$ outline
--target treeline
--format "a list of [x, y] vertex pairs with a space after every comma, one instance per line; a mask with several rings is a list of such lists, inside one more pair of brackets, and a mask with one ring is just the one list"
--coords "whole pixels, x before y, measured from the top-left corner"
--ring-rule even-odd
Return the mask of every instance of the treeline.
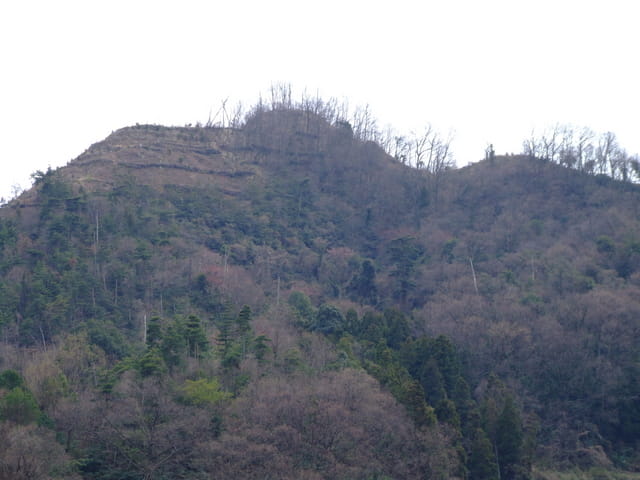
[[389, 155], [400, 163], [432, 173], [437, 173], [456, 166], [451, 146], [453, 139], [453, 133], [444, 134], [428, 123], [421, 131], [402, 134], [396, 131], [390, 126], [380, 126], [369, 105], [352, 107], [348, 102], [333, 98], [326, 99], [303, 92], [297, 101], [290, 84], [276, 84], [271, 86], [266, 95], [261, 94], [255, 104], [247, 110], [241, 102], [227, 108], [228, 99], [222, 101], [218, 110], [204, 125], [196, 124], [208, 128], [244, 128], [256, 118], [266, 113], [288, 111], [302, 113], [306, 119], [306, 125], [302, 129], [308, 134], [317, 134], [321, 132], [309, 130], [310, 116], [319, 117], [332, 127], [337, 127], [349, 132], [349, 136], [359, 141], [376, 143]]
[[637, 155], [630, 155], [619, 143], [613, 132], [597, 133], [586, 127], [579, 128], [569, 125], [563, 125], [559, 124], [540, 133], [533, 132], [530, 138], [523, 142], [523, 153], [532, 157], [549, 161], [567, 167], [595, 175], [602, 174], [617, 180], [632, 182], [640, 182], [640, 160]]
[[[6, 434], [0, 449], [11, 466], [28, 447], [58, 437], [49, 454], [78, 461], [65, 478], [79, 472], [86, 478], [254, 478], [527, 478], [534, 462], [565, 466], [638, 468], [638, 399], [637, 294], [640, 271], [636, 188], [611, 188], [601, 179], [559, 170], [557, 148], [544, 162], [518, 157], [454, 171], [436, 170], [430, 130], [408, 146], [411, 161], [394, 152], [395, 163], [375, 142], [369, 120], [339, 120], [330, 102], [295, 102], [285, 87], [250, 112], [240, 130], [217, 128], [213, 121], [204, 129], [132, 128], [112, 140], [119, 145], [155, 142], [139, 161], [155, 167], [130, 169], [115, 161], [122, 151], [96, 148], [76, 172], [37, 172], [29, 206], [3, 209], [0, 222], [0, 368], [10, 379], [0, 390], [0, 413]], [[192, 165], [207, 167], [216, 161], [247, 176], [196, 177]], [[93, 193], [68, 178], [97, 177], [110, 187]], [[155, 168], [171, 155], [182, 169]], [[101, 162], [109, 166], [98, 175], [90, 169]], [[419, 158], [425, 168], [405, 168]]]

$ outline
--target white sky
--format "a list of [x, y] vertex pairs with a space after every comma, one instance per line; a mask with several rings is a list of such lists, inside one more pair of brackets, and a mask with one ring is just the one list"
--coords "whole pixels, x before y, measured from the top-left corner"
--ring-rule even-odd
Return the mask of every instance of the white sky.
[[290, 83], [295, 89], [348, 100], [350, 105], [369, 105], [380, 125], [389, 124], [402, 133], [420, 129], [430, 122], [441, 131], [456, 130], [452, 147], [459, 166], [481, 158], [488, 143], [493, 143], [497, 153], [518, 152], [530, 131], [563, 122], [590, 127], [598, 132], [613, 131], [629, 153], [640, 152], [639, 5], [633, 0], [444, 0], [342, 1], [267, 0], [182, 1], [7, 0], [0, 3], [0, 196], [9, 197], [15, 184], [28, 188], [30, 172], [63, 165], [114, 130], [137, 123], [175, 125], [205, 121], [225, 97], [251, 104], [274, 83]]

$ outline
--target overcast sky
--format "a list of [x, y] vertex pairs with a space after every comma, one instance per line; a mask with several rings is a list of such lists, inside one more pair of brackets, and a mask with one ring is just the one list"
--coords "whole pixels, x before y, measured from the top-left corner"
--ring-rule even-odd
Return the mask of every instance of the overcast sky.
[[488, 143], [493, 143], [497, 153], [518, 152], [530, 131], [562, 122], [589, 127], [598, 132], [613, 131], [630, 154], [640, 152], [640, 78], [637, 2], [626, 0], [520, 0], [364, 1], [244, 0], [206, 1], [70, 0], [42, 1], [3, 1], [0, 6], [0, 196], [10, 197], [13, 185], [29, 186], [29, 173], [62, 166], [116, 129], [137, 123], [176, 125], [206, 121], [224, 97], [250, 104], [274, 83], [289, 83], [296, 89], [348, 101], [351, 106], [368, 104], [381, 126], [389, 124], [404, 134], [430, 123], [443, 132], [456, 131], [452, 147], [459, 166], [481, 158]]

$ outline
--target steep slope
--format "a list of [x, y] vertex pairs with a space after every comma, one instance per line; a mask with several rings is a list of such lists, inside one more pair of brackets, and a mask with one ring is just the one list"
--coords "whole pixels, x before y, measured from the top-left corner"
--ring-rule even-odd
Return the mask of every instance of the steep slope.
[[[278, 470], [284, 478], [442, 477], [517, 478], [530, 475], [532, 462], [566, 465], [638, 468], [639, 460], [629, 453], [638, 444], [640, 237], [640, 190], [634, 185], [583, 174], [528, 157], [501, 157], [456, 170], [428, 172], [399, 164], [374, 143], [358, 141], [347, 123], [332, 123], [308, 110], [255, 111], [240, 129], [139, 126], [119, 130], [58, 171], [39, 172], [34, 188], [0, 210], [0, 321], [4, 341], [0, 368], [18, 370], [71, 455], [88, 459], [80, 473], [86, 478], [107, 478], [105, 473], [180, 475], [191, 478], [216, 470], [231, 478], [263, 478]], [[100, 402], [113, 401], [113, 410], [101, 423], [91, 418]], [[158, 443], [146, 422], [151, 414], [160, 417]], [[181, 445], [171, 462], [163, 463], [172, 443]], [[73, 426], [71, 412], [79, 412], [86, 419]], [[146, 412], [142, 418], [128, 418], [130, 409]], [[150, 394], [163, 402], [146, 405]], [[145, 441], [155, 445], [144, 457]]]
[[[334, 128], [315, 115], [312, 119], [322, 134], [298, 131], [299, 112], [270, 112], [249, 122], [243, 130], [136, 127], [120, 130], [60, 170], [36, 173], [36, 186], [1, 211], [0, 316], [4, 341], [0, 355], [2, 375], [17, 381], [0, 383], [0, 418], [10, 440], [40, 422], [42, 430], [28, 432], [42, 442], [56, 432], [67, 454], [81, 461], [75, 471], [70, 464], [48, 474], [67, 479], [79, 474], [84, 478], [207, 478], [214, 474], [223, 478], [345, 478], [451, 476], [462, 467], [444, 427], [437, 426], [422, 396], [413, 401], [417, 409], [412, 414], [363, 369], [347, 344], [338, 350], [284, 302], [296, 282], [323, 295], [316, 278], [325, 252], [356, 238], [358, 245], [371, 245], [371, 239], [358, 239], [361, 230], [384, 218], [356, 219], [363, 198], [380, 212], [391, 211], [379, 193], [384, 181], [372, 173], [381, 167], [400, 179], [405, 173], [375, 145], [354, 141], [348, 128]], [[22, 443], [13, 450], [3, 443], [2, 461], [10, 469], [20, 469], [20, 457], [39, 462], [40, 455]], [[29, 398], [29, 416], [17, 413], [27, 407], [9, 408], [14, 398]], [[288, 137], [274, 136], [266, 127], [287, 125]], [[418, 430], [413, 422], [416, 414], [425, 419]]]

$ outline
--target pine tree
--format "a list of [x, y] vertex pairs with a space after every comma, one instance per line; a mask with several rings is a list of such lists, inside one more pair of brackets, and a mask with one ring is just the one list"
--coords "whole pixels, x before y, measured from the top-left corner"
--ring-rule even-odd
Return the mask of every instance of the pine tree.
[[165, 362], [170, 368], [178, 366], [182, 363], [186, 347], [181, 325], [178, 321], [174, 321], [168, 326], [160, 344], [160, 351]]
[[498, 467], [496, 463], [495, 456], [492, 445], [484, 430], [479, 428], [474, 432], [468, 464], [469, 478], [473, 480], [500, 480]]
[[251, 331], [251, 327], [250, 323], [252, 319], [252, 314], [251, 309], [248, 305], [244, 305], [240, 311], [238, 315], [236, 320], [238, 332], [241, 336], [245, 335]]
[[237, 332], [239, 336], [239, 340], [241, 344], [241, 352], [243, 357], [246, 355], [247, 345], [248, 344], [251, 331], [251, 325], [252, 313], [250, 308], [248, 305], [244, 305], [240, 311], [236, 319], [236, 324]]
[[523, 446], [523, 434], [520, 415], [511, 396], [508, 396], [496, 424], [496, 433], [495, 446], [498, 453], [498, 457], [501, 479], [505, 480], [509, 480], [517, 478], [517, 473], [522, 462]]
[[402, 395], [401, 401], [405, 406], [417, 426], [422, 427], [435, 425], [436, 421], [436, 416], [433, 408], [426, 403], [423, 389], [419, 382], [413, 380], [406, 383]]
[[138, 370], [143, 377], [147, 377], [155, 375], [160, 375], [166, 372], [165, 363], [161, 354], [158, 348], [150, 348], [138, 361]]
[[162, 341], [162, 335], [161, 320], [159, 316], [154, 316], [150, 318], [147, 324], [146, 339], [146, 343], [147, 347], [152, 347], [157, 345]]
[[4, 395], [0, 400], [0, 420], [7, 420], [24, 425], [35, 422], [39, 417], [41, 413], [33, 394], [28, 390], [19, 386], [14, 388]]
[[253, 340], [253, 351], [256, 358], [261, 364], [265, 361], [265, 357], [268, 352], [270, 348], [268, 344], [271, 340], [267, 336], [263, 335], [257, 335]]
[[361, 266], [361, 271], [351, 281], [347, 287], [347, 289], [350, 293], [351, 298], [364, 304], [375, 305], [378, 300], [378, 294], [375, 282], [375, 268], [373, 264], [370, 260], [365, 260]]
[[209, 344], [203, 327], [200, 318], [195, 315], [189, 315], [185, 327], [185, 337], [187, 341], [189, 355], [193, 357], [197, 358], [208, 350]]
[[424, 387], [427, 400], [430, 404], [434, 405], [438, 404], [447, 397], [443, 377], [438, 366], [437, 362], [434, 358], [430, 358], [424, 365], [419, 378], [420, 382]]
[[459, 430], [460, 428], [460, 418], [455, 405], [454, 402], [447, 398], [443, 398], [435, 407], [436, 413], [438, 420], [442, 422], [447, 423], [452, 426]]
[[214, 322], [219, 331], [218, 335], [216, 337], [216, 343], [220, 350], [233, 336], [233, 331], [235, 327], [235, 315], [233, 305], [230, 300], [226, 299], [221, 305], [219, 310], [217, 310], [213, 319]]

